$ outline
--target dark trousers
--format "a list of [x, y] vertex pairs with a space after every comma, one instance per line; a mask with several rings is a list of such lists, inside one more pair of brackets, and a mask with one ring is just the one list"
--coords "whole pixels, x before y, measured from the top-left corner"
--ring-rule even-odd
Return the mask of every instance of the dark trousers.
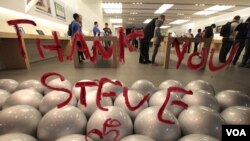
[[160, 44], [154, 44], [154, 49], [152, 57], [152, 63], [155, 63], [155, 58], [158, 52], [158, 50], [160, 46]]
[[195, 42], [194, 47], [194, 52], [197, 52], [198, 48], [199, 42]]
[[248, 38], [245, 43], [246, 44], [245, 48], [245, 52], [242, 59], [242, 63], [240, 64], [246, 65], [247, 63], [250, 64], [250, 60], [249, 62], [250, 56], [250, 38]]
[[233, 44], [233, 41], [229, 38], [223, 38], [222, 41], [222, 46], [220, 50], [219, 57], [219, 61], [221, 62], [225, 62], [226, 60], [227, 55], [229, 52]]
[[140, 63], [144, 63], [149, 61], [149, 50], [150, 38], [149, 40], [145, 39], [141, 39], [140, 42], [140, 54], [139, 61]]
[[246, 40], [244, 39], [238, 39], [240, 40], [236, 40], [234, 44], [237, 45], [235, 44], [239, 43], [239, 47], [235, 56], [233, 60], [233, 63], [236, 64], [243, 49], [244, 49]]
[[[84, 60], [85, 60], [84, 55], [83, 57], [83, 52], [79, 51], [78, 50], [78, 54], [79, 58], [78, 56], [79, 60], [79, 61]], [[80, 48], [81, 46], [81, 42], [79, 41], [77, 41], [77, 47]]]

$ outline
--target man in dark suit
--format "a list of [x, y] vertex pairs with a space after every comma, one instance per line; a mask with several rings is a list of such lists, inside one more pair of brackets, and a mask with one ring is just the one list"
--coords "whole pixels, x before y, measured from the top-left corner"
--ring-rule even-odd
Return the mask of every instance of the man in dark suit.
[[165, 19], [165, 15], [161, 15], [158, 17], [153, 19], [145, 26], [144, 31], [144, 39], [143, 37], [140, 41], [140, 52], [139, 63], [143, 64], [147, 64], [152, 62], [149, 59], [149, 47], [150, 41], [153, 36], [155, 27], [155, 23], [157, 19], [162, 20], [164, 23]]

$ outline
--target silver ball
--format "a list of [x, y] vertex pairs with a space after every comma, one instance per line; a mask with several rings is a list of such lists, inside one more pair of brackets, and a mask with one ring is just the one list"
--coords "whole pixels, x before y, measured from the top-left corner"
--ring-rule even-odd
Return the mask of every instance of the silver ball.
[[2, 89], [0, 89], [0, 109], [1, 111], [2, 107], [7, 99], [10, 95], [11, 94], [7, 91]]
[[[86, 116], [88, 119], [98, 108], [96, 102], [97, 95], [97, 91], [95, 90], [93, 90], [86, 94], [86, 102], [87, 106], [86, 107], [80, 103], [80, 99], [78, 102], [77, 106]], [[108, 106], [112, 106], [113, 104], [112, 99], [109, 97], [102, 97], [101, 100], [101, 104], [103, 107]]]
[[221, 135], [222, 125], [226, 123], [225, 122], [218, 112], [210, 108], [202, 106], [192, 106], [187, 109], [188, 110], [183, 110], [179, 116], [178, 120], [182, 129], [182, 133], [185, 135], [192, 134], [205, 134], [216, 138], [221, 139]]
[[157, 89], [152, 82], [151, 82], [147, 80], [138, 80], [132, 84], [131, 88], [132, 90], [136, 90], [137, 91], [143, 95], [151, 94], [152, 95]]
[[[80, 87], [76, 87], [75, 84], [72, 89], [72, 93], [79, 101], [81, 89]], [[93, 90], [97, 90], [99, 88], [96, 86], [92, 87], [85, 87], [86, 93], [88, 93], [88, 92]], [[87, 82], [91, 80], [79, 80], [81, 81], [77, 81], [80, 82]]]
[[226, 124], [233, 125], [250, 125], [250, 108], [241, 106], [232, 106], [234, 107], [230, 107], [224, 110], [221, 114], [221, 115], [224, 119], [226, 122]]
[[[166, 105], [166, 109], [171, 112], [177, 117], [178, 117], [178, 116], [184, 108], [181, 107], [176, 105], [171, 105], [171, 103], [173, 100], [177, 100], [182, 101], [180, 96], [179, 95], [180, 93], [175, 92], [171, 92], [170, 98], [168, 104]], [[159, 91], [158, 91], [151, 96], [149, 100], [149, 107], [154, 106], [162, 106], [166, 98], [166, 92], [167, 94], [166, 90], [161, 90]]]
[[[49, 81], [48, 85], [52, 87], [59, 88], [64, 88], [70, 90], [72, 90], [72, 83], [71, 85], [70, 81], [66, 80], [62, 81], [61, 80], [60, 78], [57, 78], [52, 80], [50, 81]], [[45, 93], [46, 94], [51, 91], [53, 91], [47, 88], [46, 87], [44, 91]]]
[[32, 107], [27, 105], [17, 105], [19, 106], [14, 106], [7, 108], [0, 112], [0, 134], [12, 133], [16, 132], [17, 133], [23, 133], [27, 134], [32, 135], [34, 136], [36, 133], [37, 126], [39, 122], [42, 117], [41, 113], [39, 111]]
[[[54, 141], [87, 141], [85, 139], [85, 135], [77, 134], [70, 134], [72, 135], [67, 135], [57, 139]], [[94, 141], [88, 137], [88, 139], [87, 137], [88, 141]]]
[[18, 90], [32, 88], [39, 92], [39, 93], [43, 94], [44, 90], [44, 88], [40, 81], [36, 80], [28, 80], [24, 81], [21, 83], [20, 84], [17, 88]]
[[240, 91], [230, 90], [225, 90], [220, 92], [215, 96], [219, 104], [222, 109], [222, 110], [229, 107], [236, 106], [241, 106], [250, 107], [250, 97], [246, 94]]
[[198, 91], [193, 91], [193, 95], [186, 95], [183, 97], [183, 101], [189, 105], [190, 106], [198, 105], [203, 106], [205, 106], [215, 110], [218, 111], [220, 110], [220, 108], [219, 104], [214, 96], [212, 96], [205, 91], [201, 90], [196, 90]]
[[183, 88], [183, 84], [181, 82], [174, 80], [165, 80], [167, 81], [163, 81], [159, 86], [159, 89], [167, 90], [169, 87], [176, 87]]
[[[44, 96], [39, 105], [39, 111], [43, 114], [47, 113], [47, 112], [56, 107], [57, 107], [57, 105], [65, 101], [69, 96], [70, 95], [65, 92], [59, 91], [52, 91], [48, 93]], [[71, 105], [76, 106], [77, 102], [77, 98], [76, 100], [75, 96], [72, 96], [72, 98], [69, 103], [68, 105]]]
[[[113, 119], [118, 120], [121, 124], [122, 125], [116, 128], [111, 128], [113, 129], [117, 129], [119, 132], [118, 140], [119, 140], [124, 137], [129, 135], [132, 134], [133, 130], [133, 125], [131, 120], [128, 114], [122, 109], [118, 107], [110, 106], [106, 106], [108, 107], [104, 107], [110, 109], [107, 111], [97, 110], [93, 113], [88, 122], [87, 127], [87, 132], [88, 132], [94, 129], [99, 129], [97, 130], [103, 131], [103, 125], [106, 120], [110, 118]], [[109, 134], [106, 136], [103, 137], [105, 138], [101, 141], [112, 141], [114, 134]], [[92, 135], [91, 133], [90, 138], [91, 138], [96, 141], [100, 141], [101, 139], [95, 135]]]
[[203, 90], [208, 92], [214, 95], [215, 93], [215, 91], [212, 85], [209, 83], [205, 81], [201, 80], [196, 80], [189, 82], [186, 86], [185, 88], [189, 90], [195, 91], [198, 90]]
[[0, 141], [37, 141], [35, 138], [29, 135], [20, 133], [8, 133], [10, 134], [5, 134], [0, 136]]
[[121, 139], [120, 141], [155, 141], [155, 140], [146, 136], [142, 135], [138, 135], [134, 134], [136, 135], [131, 135]]
[[[123, 109], [128, 113], [132, 120], [134, 120], [137, 115], [144, 109], [148, 107], [148, 105], [147, 101], [140, 107], [136, 110], [134, 111], [130, 111], [127, 106], [125, 102], [125, 96], [124, 98], [123, 94], [121, 94], [115, 99], [114, 106], [115, 106], [119, 107]], [[139, 102], [143, 99], [143, 95], [136, 91], [132, 90], [128, 90], [128, 98], [131, 106], [133, 106], [133, 107], [139, 104]]]
[[185, 136], [178, 140], [179, 141], [219, 141], [219, 140], [213, 137], [207, 135], [201, 134], [191, 134], [186, 136]]
[[134, 125], [134, 129], [136, 134], [141, 134], [152, 138], [158, 141], [164, 141], [169, 140], [173, 141], [178, 140], [181, 136], [181, 130], [178, 121], [172, 113], [166, 110], [164, 110], [163, 115], [164, 119], [167, 119], [175, 122], [175, 124], [167, 124], [158, 120], [157, 116], [160, 108], [159, 106], [153, 106], [155, 107], [150, 107], [145, 109], [141, 112], [138, 115], [135, 120]]
[[16, 105], [27, 105], [31, 106], [35, 108], [38, 108], [39, 104], [43, 97], [40, 93], [33, 89], [22, 89], [24, 90], [19, 90], [15, 92], [11, 95], [8, 98], [5, 102], [3, 106], [3, 108], [5, 108]]
[[63, 136], [71, 134], [81, 134], [85, 132], [85, 128], [87, 123], [87, 120], [84, 114], [77, 108], [70, 105], [68, 105], [61, 108], [55, 108], [50, 111], [44, 115], [40, 122], [38, 126], [37, 132], [37, 136], [39, 141], [52, 141]]
[[15, 91], [19, 84], [18, 82], [12, 79], [0, 79], [0, 89], [3, 89], [11, 93]]
[[[116, 93], [116, 96], [112, 97], [113, 100], [119, 95], [123, 92], [123, 87], [122, 86], [118, 86], [111, 83], [105, 83], [103, 86], [102, 92], [111, 92], [112, 91]], [[117, 80], [113, 80], [111, 81], [115, 81]]]

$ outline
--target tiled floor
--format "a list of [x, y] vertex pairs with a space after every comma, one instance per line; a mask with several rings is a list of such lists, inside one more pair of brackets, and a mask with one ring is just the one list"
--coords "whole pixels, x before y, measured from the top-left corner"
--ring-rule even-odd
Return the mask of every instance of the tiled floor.
[[[171, 56], [170, 69], [165, 70], [160, 66], [156, 66], [140, 64], [138, 62], [138, 52], [126, 52], [126, 60], [125, 64], [121, 64], [119, 68], [109, 68], [111, 61], [99, 61], [96, 65], [90, 64], [83, 64], [83, 68], [75, 69], [72, 62], [59, 63], [56, 59], [52, 59], [32, 64], [31, 66], [32, 70], [0, 70], [0, 78], [11, 78], [21, 82], [28, 79], [40, 79], [41, 75], [46, 72], [57, 72], [63, 74], [66, 78], [72, 82], [75, 82], [82, 79], [97, 79], [103, 77], [107, 77], [113, 79], [118, 79], [125, 83], [126, 85], [130, 86], [135, 81], [139, 79], [146, 79], [152, 81], [157, 87], [163, 80], [173, 79], [178, 80], [186, 85], [189, 82], [193, 80], [200, 79], [207, 81], [213, 84], [214, 87], [217, 92], [226, 89], [234, 89], [244, 91], [250, 95], [250, 69], [243, 68], [239, 68], [236, 66], [229, 66], [221, 71], [215, 72], [211, 72], [210, 70], [198, 71], [194, 71], [190, 70], [186, 67], [187, 59], [188, 55], [187, 54], [179, 70], [175, 69], [176, 62], [177, 58], [173, 50]], [[160, 51], [157, 57], [157, 62], [162, 65], [163, 62], [163, 53], [164, 52]], [[217, 59], [215, 57], [215, 62]]]

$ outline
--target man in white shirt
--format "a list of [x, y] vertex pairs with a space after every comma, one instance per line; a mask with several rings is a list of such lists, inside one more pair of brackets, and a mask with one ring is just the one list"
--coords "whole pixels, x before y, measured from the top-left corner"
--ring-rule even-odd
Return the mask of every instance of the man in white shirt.
[[238, 25], [239, 25], [240, 17], [241, 16], [235, 16], [233, 20], [231, 20], [233, 21], [229, 23], [230, 25], [230, 34], [227, 34], [230, 36], [223, 36], [222, 43], [222, 45], [219, 56], [219, 61], [222, 63], [224, 63], [226, 60], [227, 55], [229, 52], [232, 46], [236, 35], [235, 30]]

